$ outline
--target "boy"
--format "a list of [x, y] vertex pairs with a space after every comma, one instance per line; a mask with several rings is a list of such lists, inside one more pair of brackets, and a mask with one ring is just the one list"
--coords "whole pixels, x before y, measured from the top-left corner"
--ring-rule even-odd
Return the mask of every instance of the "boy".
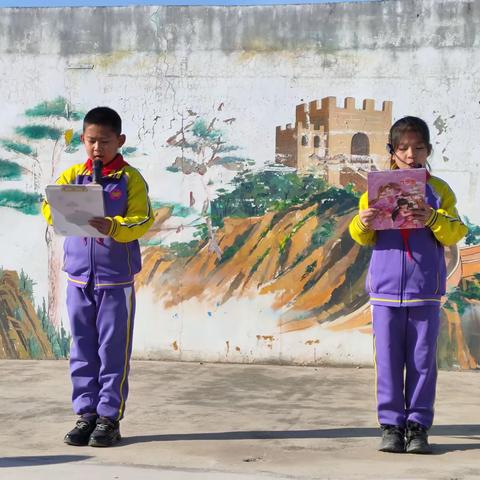
[[[74, 428], [65, 435], [64, 442], [71, 445], [88, 445], [96, 447], [109, 447], [120, 440], [119, 422], [123, 416], [128, 392], [128, 377], [135, 307], [134, 276], [141, 268], [141, 258], [138, 240], [149, 228], [153, 221], [153, 214], [148, 196], [148, 186], [139, 172], [124, 161], [118, 150], [125, 142], [126, 138], [122, 131], [121, 118], [115, 111], [107, 107], [98, 107], [89, 111], [84, 118], [82, 139], [88, 158], [85, 163], [74, 165], [63, 172], [57, 180], [56, 184], [88, 184], [92, 182], [92, 168], [94, 160], [100, 160], [103, 164], [100, 182], [102, 186], [106, 216], [92, 218], [88, 223], [108, 238], [66, 237], [64, 244], [64, 262], [63, 269], [68, 275], [67, 296], [66, 300], [71, 329], [72, 340], [70, 356], [70, 370], [73, 389], [72, 398], [74, 412], [80, 416]], [[42, 212], [48, 223], [52, 223], [49, 204], [45, 201], [42, 206]]]

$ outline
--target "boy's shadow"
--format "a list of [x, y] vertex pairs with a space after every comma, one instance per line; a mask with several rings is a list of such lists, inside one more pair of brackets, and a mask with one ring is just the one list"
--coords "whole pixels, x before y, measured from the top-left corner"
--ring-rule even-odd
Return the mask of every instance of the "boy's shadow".
[[40, 455], [38, 456], [24, 456], [6, 457], [0, 458], [0, 468], [28, 467], [33, 466], [51, 465], [55, 464], [75, 462], [85, 460], [92, 457], [88, 455]]
[[[364, 438], [379, 438], [379, 429], [366, 427], [346, 427], [344, 428], [336, 428], [309, 430], [263, 430], [241, 431], [170, 434], [142, 435], [138, 436], [124, 437], [120, 445], [128, 445], [136, 443], [185, 441], [236, 440], [307, 439]], [[433, 437], [437, 436], [462, 437], [478, 441], [474, 443], [456, 444], [435, 444], [435, 437], [431, 442], [434, 447], [434, 454], [442, 454], [457, 450], [467, 450], [480, 449], [480, 425], [441, 425], [432, 427], [430, 434]]]

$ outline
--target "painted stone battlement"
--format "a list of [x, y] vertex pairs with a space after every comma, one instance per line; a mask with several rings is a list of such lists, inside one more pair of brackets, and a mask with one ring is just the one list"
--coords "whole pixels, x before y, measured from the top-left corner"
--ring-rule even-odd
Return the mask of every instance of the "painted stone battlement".
[[345, 97], [343, 107], [337, 106], [337, 98], [333, 96], [325, 97], [320, 100], [315, 100], [308, 103], [303, 103], [296, 106], [296, 122], [301, 122], [305, 124], [311, 122], [315, 123], [320, 122], [333, 114], [342, 115], [352, 115], [352, 118], [365, 119], [373, 114], [377, 118], [381, 120], [391, 118], [392, 114], [392, 101], [382, 101], [382, 110], [375, 110], [375, 99], [364, 99], [362, 103], [362, 108], [357, 108], [355, 97]]
[[360, 157], [368, 157], [373, 160], [385, 157], [386, 153], [385, 147], [392, 122], [392, 101], [382, 101], [381, 110], [375, 109], [375, 99], [363, 99], [361, 108], [357, 108], [356, 101], [354, 97], [345, 97], [342, 107], [337, 105], [337, 97], [329, 96], [321, 99], [297, 105], [295, 109], [295, 124], [286, 124], [285, 128], [276, 126], [276, 162], [296, 168], [299, 173], [312, 172], [330, 162], [333, 157], [341, 155], [354, 159]]

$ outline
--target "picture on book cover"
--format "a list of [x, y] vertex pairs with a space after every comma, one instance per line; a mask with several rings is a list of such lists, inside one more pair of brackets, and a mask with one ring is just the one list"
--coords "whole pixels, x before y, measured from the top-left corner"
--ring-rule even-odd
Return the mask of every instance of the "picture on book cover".
[[425, 205], [426, 177], [426, 169], [420, 168], [418, 169], [408, 169], [372, 172], [368, 172], [368, 202], [369, 208], [375, 208], [379, 210], [378, 214], [372, 224], [372, 229], [376, 230], [397, 229], [404, 229], [423, 228], [424, 224], [409, 218], [408, 213], [410, 210], [419, 208]]

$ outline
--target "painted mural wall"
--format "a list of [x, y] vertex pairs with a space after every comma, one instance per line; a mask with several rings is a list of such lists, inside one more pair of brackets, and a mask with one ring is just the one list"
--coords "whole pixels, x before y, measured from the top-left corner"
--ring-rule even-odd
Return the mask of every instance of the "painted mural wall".
[[347, 230], [370, 170], [385, 168], [385, 138], [392, 121], [407, 114], [422, 116], [431, 126], [434, 150], [430, 163], [435, 174], [447, 180], [457, 194], [459, 209], [471, 232], [459, 246], [448, 251], [449, 289], [442, 311], [439, 362], [442, 367], [476, 368], [480, 362], [480, 225], [478, 178], [480, 147], [477, 141], [480, 115], [479, 52], [480, 1], [418, 0], [392, 0], [368, 3], [257, 7], [157, 7], [0, 9], [0, 68], [2, 116], [0, 127], [0, 347], [0, 358], [60, 358], [69, 356], [69, 328], [64, 302], [65, 279], [61, 270], [63, 241], [47, 228], [38, 210], [45, 189], [68, 165], [85, 160], [80, 138], [82, 115], [96, 105], [109, 105], [122, 115], [127, 141], [122, 153], [148, 180], [156, 221], [142, 242], [144, 268], [135, 281], [138, 294], [134, 355], [145, 358], [245, 362], [370, 364], [372, 360], [371, 326], [364, 283], [370, 252], [351, 241]]

